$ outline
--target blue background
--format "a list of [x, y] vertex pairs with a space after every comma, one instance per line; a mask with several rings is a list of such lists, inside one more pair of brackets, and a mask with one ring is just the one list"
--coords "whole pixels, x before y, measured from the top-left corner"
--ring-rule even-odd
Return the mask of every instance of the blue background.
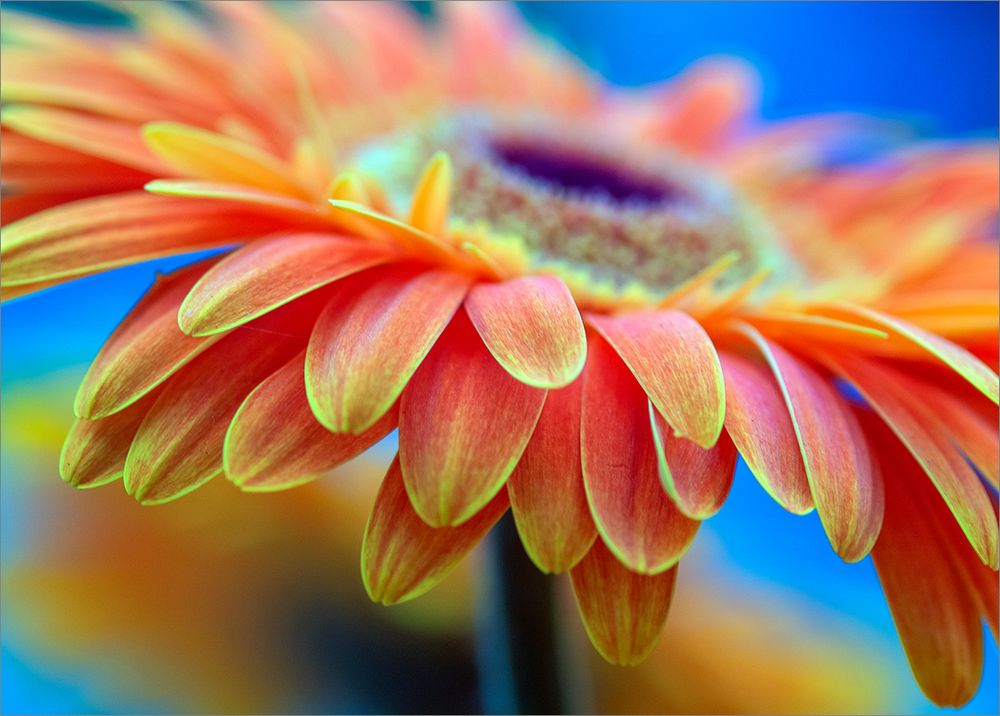
[[[768, 118], [830, 110], [859, 110], [910, 120], [927, 136], [996, 137], [998, 120], [998, 6], [992, 3], [528, 3], [521, 9], [535, 26], [560, 41], [614, 83], [636, 85], [661, 80], [703, 55], [721, 53], [743, 56], [759, 66], [764, 79], [764, 113]], [[796, 519], [778, 508], [741, 468], [729, 502], [708, 527], [719, 537], [729, 558], [750, 572], [782, 584], [861, 621], [887, 635], [895, 633], [870, 561], [845, 566], [831, 551], [815, 516]], [[152, 279], [153, 272], [184, 262], [175, 260], [143, 265], [80, 281], [2, 307], [2, 388], [67, 366], [87, 363], [106, 336]], [[4, 654], [4, 702], [9, 711], [75, 711], [89, 708], [75, 687], [51, 682], [8, 652]], [[997, 713], [997, 648], [988, 635], [985, 681], [976, 698], [961, 711], [968, 713]], [[917, 696], [910, 708], [925, 713], [940, 712]]]

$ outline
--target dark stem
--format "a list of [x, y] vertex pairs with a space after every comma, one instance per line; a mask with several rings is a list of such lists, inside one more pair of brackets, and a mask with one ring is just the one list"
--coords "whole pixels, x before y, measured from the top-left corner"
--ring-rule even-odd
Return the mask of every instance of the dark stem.
[[522, 547], [512, 516], [508, 513], [491, 532], [488, 538], [485, 572], [482, 588], [477, 640], [481, 699], [484, 712], [492, 714], [559, 714], [579, 712], [580, 706], [572, 696], [583, 692], [569, 679], [573, 660], [561, 628], [557, 577], [545, 575], [532, 563]]

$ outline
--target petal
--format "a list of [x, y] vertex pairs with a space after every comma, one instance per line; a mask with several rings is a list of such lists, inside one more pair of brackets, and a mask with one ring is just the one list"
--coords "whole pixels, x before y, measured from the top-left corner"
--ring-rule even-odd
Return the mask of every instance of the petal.
[[382, 484], [366, 528], [362, 549], [362, 575], [365, 587], [371, 599], [387, 605], [409, 600], [428, 591], [441, 581], [482, 538], [504, 513], [508, 507], [506, 491], [501, 491], [479, 512], [460, 526], [435, 528], [426, 524], [415, 512], [405, 489], [398, 457], [392, 464]]
[[427, 165], [415, 191], [409, 222], [412, 226], [433, 236], [441, 236], [445, 234], [449, 211], [452, 176], [451, 160], [446, 152], [438, 152]]
[[564, 388], [550, 391], [531, 439], [507, 484], [513, 516], [525, 550], [539, 569], [547, 573], [567, 571], [580, 561], [590, 548], [597, 534], [588, 506], [582, 477], [580, 443], [582, 378]]
[[148, 147], [162, 160], [182, 173], [192, 178], [251, 186], [291, 196], [306, 198], [305, 190], [293, 179], [291, 170], [275, 157], [255, 146], [226, 135], [218, 134], [188, 125], [169, 122], [155, 122], [144, 126], [141, 132]]
[[178, 318], [181, 329], [190, 335], [203, 336], [225, 331], [248, 322], [321, 286], [388, 260], [389, 254], [361, 241], [325, 234], [288, 234], [253, 242], [226, 257], [204, 275], [192, 289], [181, 306]]
[[212, 199], [246, 203], [280, 211], [300, 219], [313, 222], [322, 221], [322, 215], [316, 205], [284, 195], [241, 185], [202, 181], [158, 179], [145, 184], [144, 189], [148, 192], [161, 195]]
[[884, 526], [871, 555], [912, 669], [922, 689], [939, 706], [960, 706], [969, 700], [977, 690], [981, 676], [983, 652], [982, 634], [975, 602], [966, 585], [956, 573], [951, 554], [939, 530], [940, 521], [933, 514], [944, 507], [920, 468], [876, 419], [869, 419], [865, 425], [877, 450], [887, 494]]
[[910, 395], [922, 395], [922, 404], [935, 406], [935, 410], [925, 411], [926, 417], [933, 421], [933, 429], [945, 433], [986, 478], [996, 487], [1000, 481], [1000, 444], [996, 427], [1000, 422], [997, 407], [980, 393], [963, 381], [959, 385], [948, 376], [911, 377], [907, 371], [908, 365], [896, 373], [909, 387]]
[[882, 313], [858, 306], [840, 303], [815, 308], [826, 315], [839, 316], [847, 316], [849, 320], [862, 320], [888, 332], [896, 344], [900, 343], [930, 354], [952, 369], [985, 395], [994, 403], [1000, 403], [1000, 383], [996, 374], [984, 363], [964, 349], [905, 322]]
[[649, 412], [658, 459], [658, 471], [662, 484], [681, 512], [692, 519], [703, 520], [717, 513], [724, 503], [732, 484], [736, 464], [737, 452], [730, 438], [723, 434], [715, 446], [707, 450], [686, 439], [674, 437], [667, 423], [649, 402]]
[[929, 476], [982, 560], [993, 568], [997, 566], [998, 552], [997, 548], [998, 532], [996, 516], [979, 479], [962, 456], [949, 442], [946, 432], [939, 429], [935, 413], [945, 406], [937, 403], [928, 403], [919, 385], [874, 361], [845, 356], [840, 358], [827, 357], [827, 361], [843, 377], [852, 383], [892, 429]]
[[317, 321], [306, 356], [306, 383], [309, 401], [318, 420], [333, 432], [362, 433], [376, 422], [397, 399], [459, 307], [468, 289], [469, 279], [457, 274], [441, 271], [420, 272], [409, 266], [393, 266], [353, 278], [333, 286], [334, 295]]
[[753, 342], [767, 361], [782, 391], [796, 434], [817, 512], [834, 549], [846, 562], [858, 561], [869, 553], [878, 535], [882, 520], [884, 497], [881, 481], [873, 473], [866, 441], [854, 417], [831, 384], [804, 363], [794, 358], [781, 347], [764, 339], [756, 330], [744, 324], [741, 329]]
[[128, 406], [159, 385], [176, 371], [218, 340], [219, 336], [202, 339], [192, 338], [182, 333], [177, 324], [177, 312], [185, 296], [198, 279], [216, 262], [210, 259], [157, 278], [155, 283], [118, 326], [93, 361], [76, 395], [75, 412], [80, 417], [94, 419], [110, 415]]
[[142, 191], [117, 194], [78, 201], [44, 210], [5, 226], [2, 231], [3, 286], [14, 286], [58, 279], [65, 280], [128, 264], [177, 253], [233, 244], [271, 232], [279, 226], [274, 217], [237, 209], [225, 202], [156, 196]]
[[629, 367], [659, 412], [663, 415], [679, 437], [686, 437], [707, 449], [714, 445], [722, 430], [725, 407], [725, 392], [722, 371], [715, 348], [710, 338], [698, 322], [678, 310], [610, 317], [592, 314], [587, 317], [589, 321], [615, 349]]
[[582, 397], [582, 466], [588, 501], [599, 533], [614, 555], [632, 570], [649, 574], [664, 572], [674, 565], [691, 543], [700, 523], [682, 515], [665, 492], [657, 476], [657, 457], [649, 421], [648, 402], [640, 387], [610, 346], [595, 335], [590, 342]]
[[590, 640], [599, 653], [610, 663], [623, 666], [635, 665], [643, 661], [656, 645], [668, 612], [676, 580], [677, 567], [656, 575], [640, 574], [629, 570], [619, 562], [601, 541], [597, 540], [587, 555], [571, 572], [571, 579], [579, 611]]
[[154, 392], [123, 410], [99, 420], [75, 419], [64, 442], [60, 458], [60, 474], [63, 480], [75, 487], [86, 488], [99, 486], [120, 478], [123, 474], [126, 456], [138, 428], [158, 394]]
[[700, 61], [688, 68], [669, 86], [661, 117], [662, 125], [655, 128], [657, 135], [674, 146], [697, 155], [716, 150], [726, 142], [745, 120], [749, 112], [759, 101], [759, 77], [748, 63], [730, 58], [715, 57]]
[[12, 128], [30, 137], [156, 175], [168, 174], [168, 168], [143, 145], [139, 131], [134, 124], [85, 115], [78, 112], [31, 106], [11, 106], [3, 108], [2, 119], [3, 126]]
[[779, 386], [766, 367], [732, 354], [720, 353], [720, 359], [724, 374], [727, 395], [726, 430], [754, 476], [767, 493], [786, 509], [795, 514], [806, 514], [814, 508], [813, 499], [795, 431]]
[[296, 486], [315, 479], [366, 450], [396, 428], [397, 412], [391, 409], [373, 426], [359, 435], [332, 433], [316, 421], [306, 398], [304, 378], [305, 352], [295, 358], [256, 387], [246, 398], [230, 424], [225, 438], [223, 459], [227, 477], [245, 491], [272, 491]]
[[169, 380], [143, 421], [128, 454], [124, 474], [126, 489], [144, 504], [157, 504], [181, 497], [223, 471], [223, 441], [232, 418], [243, 401], [256, 386], [305, 348], [306, 335], [301, 326], [313, 320], [319, 307], [294, 304], [226, 336]]
[[549, 276], [529, 276], [498, 283], [482, 283], [473, 288], [465, 303], [466, 311], [489, 350], [504, 369], [520, 381], [536, 387], [556, 388], [568, 385], [581, 373], [586, 357], [586, 338], [581, 318], [572, 295], [561, 279]]
[[501, 490], [517, 463], [535, 427], [545, 401], [546, 391], [530, 387], [512, 378], [496, 363], [463, 313], [459, 312], [415, 374], [403, 394], [400, 406], [400, 463], [407, 490], [418, 514], [431, 526], [457, 525], [471, 518]]

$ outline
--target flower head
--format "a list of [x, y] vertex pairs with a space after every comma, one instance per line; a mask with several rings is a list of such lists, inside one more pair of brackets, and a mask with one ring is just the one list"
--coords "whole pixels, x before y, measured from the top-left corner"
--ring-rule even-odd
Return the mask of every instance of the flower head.
[[768, 125], [755, 120], [753, 74], [734, 60], [705, 60], [665, 86], [634, 94], [616, 92], [520, 30], [504, 6], [445, 4], [439, 34], [431, 34], [397, 7], [317, 3], [285, 12], [261, 4], [219, 3], [205, 6], [206, 20], [161, 4], [124, 5], [137, 30], [104, 38], [8, 13], [4, 69], [4, 295], [15, 296], [127, 263], [210, 247], [239, 247], [159, 279], [100, 350], [80, 389], [61, 465], [64, 480], [83, 488], [117, 480], [146, 505], [175, 499], [222, 473], [245, 490], [281, 490], [320, 476], [398, 428], [399, 452], [384, 480], [365, 533], [362, 576], [371, 598], [388, 604], [413, 598], [436, 585], [510, 508], [530, 558], [545, 572], [570, 572], [582, 618], [595, 647], [612, 663], [635, 664], [652, 650], [668, 610], [680, 557], [728, 494], [738, 454], [775, 501], [797, 515], [816, 511], [834, 550], [848, 562], [873, 556], [917, 679], [937, 703], [960, 704], [975, 691], [981, 669], [980, 616], [996, 627], [997, 524], [994, 487], [997, 481], [997, 248], [985, 228], [997, 213], [996, 147], [939, 145], [890, 151], [868, 162], [846, 165], [828, 161], [835, 149], [891, 131], [860, 117], [819, 117]]

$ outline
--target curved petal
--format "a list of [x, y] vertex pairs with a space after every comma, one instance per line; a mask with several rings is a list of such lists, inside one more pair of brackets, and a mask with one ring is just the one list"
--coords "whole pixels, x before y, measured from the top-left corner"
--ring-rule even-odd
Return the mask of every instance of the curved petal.
[[178, 317], [180, 328], [189, 335], [203, 336], [225, 331], [250, 321], [315, 289], [349, 275], [389, 260], [390, 254], [361, 241], [325, 234], [288, 234], [260, 240], [244, 246], [226, 257], [199, 279], [183, 302]]
[[666, 494], [657, 476], [657, 460], [647, 407], [648, 402], [641, 388], [610, 346], [595, 335], [590, 342], [585, 371], [582, 404], [582, 467], [588, 501], [599, 533], [614, 555], [632, 570], [648, 574], [664, 572], [674, 565], [691, 543], [700, 523], [684, 516]]
[[7, 225], [0, 231], [3, 265], [2, 282], [5, 287], [70, 279], [128, 264], [178, 253], [234, 244], [269, 233], [279, 227], [279, 223], [265, 213], [236, 210], [226, 202], [158, 196], [139, 191], [87, 199], [43, 210]]
[[65, 439], [60, 456], [60, 475], [64, 481], [78, 488], [94, 487], [108, 483], [122, 476], [127, 454], [138, 428], [158, 394], [154, 392], [123, 410], [99, 420], [76, 419]]
[[183, 174], [199, 179], [252, 186], [286, 195], [304, 197], [305, 191], [294, 179], [292, 172], [276, 158], [255, 146], [226, 135], [218, 134], [193, 126], [170, 122], [156, 122], [143, 126], [142, 134], [148, 147], [162, 160]]
[[814, 509], [813, 499], [794, 428], [779, 386], [766, 367], [729, 353], [719, 353], [724, 374], [727, 395], [726, 430], [754, 476], [767, 493], [785, 509], [795, 514], [807, 514]]
[[963, 348], [938, 337], [903, 321], [879, 312], [859, 306], [838, 303], [814, 308], [818, 312], [835, 317], [847, 316], [849, 320], [868, 322], [887, 332], [895, 342], [910, 346], [933, 356], [952, 369], [990, 399], [995, 404], [1000, 403], [1000, 381], [995, 373], [984, 363]]
[[223, 471], [223, 442], [233, 417], [248, 393], [305, 347], [306, 337], [300, 329], [315, 317], [314, 306], [293, 304], [255, 323], [241, 328], [226, 336], [170, 379], [141, 424], [126, 460], [124, 475], [126, 490], [144, 504], [159, 504], [184, 495]]
[[446, 152], [438, 152], [427, 165], [415, 191], [409, 221], [412, 226], [433, 236], [441, 236], [446, 232], [450, 201], [452, 176], [452, 168], [450, 158]]
[[675, 437], [663, 418], [649, 402], [649, 412], [657, 454], [659, 476], [665, 490], [683, 514], [693, 519], [703, 520], [717, 513], [724, 503], [732, 484], [736, 465], [737, 453], [732, 441], [727, 435], [723, 434], [715, 446], [706, 450], [688, 440]]
[[321, 210], [326, 207], [318, 207], [303, 200], [242, 185], [193, 180], [167, 179], [157, 179], [146, 183], [143, 188], [148, 192], [161, 195], [210, 199], [250, 204], [285, 213], [292, 217], [314, 223], [323, 221]]
[[922, 467], [938, 490], [981, 559], [995, 569], [998, 561], [998, 531], [996, 515], [979, 479], [959, 452], [949, 442], [946, 432], [938, 429], [938, 418], [935, 413], [946, 406], [926, 403], [918, 385], [914, 385], [903, 376], [873, 361], [855, 357], [827, 357], [827, 361], [840, 375], [853, 384], [890, 427]]
[[740, 330], [751, 339], [768, 363], [781, 389], [796, 434], [817, 512], [834, 549], [846, 562], [858, 561], [869, 553], [879, 533], [884, 507], [884, 495], [881, 482], [873, 471], [866, 441], [853, 415], [831, 384], [812, 369], [777, 345], [766, 340], [753, 327], [743, 324]]
[[969, 700], [978, 688], [982, 670], [983, 644], [976, 603], [965, 582], [959, 578], [950, 551], [938, 528], [942, 523], [933, 513], [944, 506], [919, 467], [890, 433], [873, 418], [865, 425], [877, 450], [885, 485], [887, 500], [883, 529], [872, 553], [873, 561], [914, 675], [927, 696], [940, 706], [960, 706]]
[[236, 413], [226, 433], [223, 452], [224, 469], [228, 478], [245, 491], [269, 491], [289, 488], [313, 480], [366, 450], [396, 428], [397, 412], [391, 409], [372, 427], [358, 435], [332, 433], [317, 422], [306, 399], [304, 376], [304, 351], [266, 379], [249, 394]]
[[597, 540], [587, 555], [571, 572], [571, 579], [579, 611], [590, 640], [604, 659], [613, 664], [624, 666], [636, 665], [644, 660], [656, 645], [669, 610], [676, 579], [677, 567], [656, 575], [640, 574], [629, 570], [619, 562], [601, 541]]
[[588, 315], [588, 320], [614, 348], [631, 370], [657, 409], [666, 419], [678, 436], [692, 440], [706, 449], [713, 446], [721, 433], [725, 411], [725, 391], [722, 371], [714, 345], [702, 326], [687, 314], [677, 311], [660, 311], [619, 316]]
[[117, 327], [93, 361], [78, 390], [74, 408], [78, 416], [90, 419], [102, 418], [125, 408], [159, 385], [176, 371], [218, 340], [219, 336], [202, 339], [190, 337], [181, 332], [177, 324], [177, 312], [185, 296], [198, 279], [217, 261], [211, 259], [157, 278], [155, 283]]
[[455, 314], [468, 290], [469, 278], [445, 271], [419, 271], [407, 266], [395, 266], [352, 278], [333, 287], [334, 295], [318, 319], [309, 343], [306, 359], [306, 385], [310, 404], [318, 420], [333, 432], [362, 433], [375, 423], [396, 400]]
[[46, 107], [16, 105], [3, 108], [0, 123], [33, 138], [136, 169], [154, 175], [164, 175], [169, 172], [168, 167], [152, 154], [143, 143], [139, 132], [133, 123], [85, 115], [79, 112], [62, 110]]
[[387, 605], [406, 601], [427, 592], [447, 576], [459, 562], [483, 537], [505, 512], [508, 505], [506, 491], [501, 491], [471, 519], [456, 527], [430, 527], [415, 512], [405, 489], [398, 457], [392, 464], [384, 479], [367, 525], [362, 546], [362, 577], [367, 592], [373, 600]]
[[556, 388], [568, 385], [581, 373], [586, 357], [586, 338], [582, 321], [573, 297], [561, 279], [550, 276], [528, 276], [497, 283], [481, 283], [471, 290], [465, 303], [466, 311], [487, 347], [499, 363], [515, 378], [534, 387]]
[[546, 397], [546, 391], [530, 387], [509, 376], [496, 362], [483, 345], [467, 317], [459, 312], [415, 374], [403, 394], [400, 402], [399, 453], [404, 481], [417, 513], [431, 526], [458, 525], [472, 517], [502, 489], [522, 454], [536, 425]]
[[511, 507], [519, 535], [527, 553], [540, 570], [547, 573], [565, 572], [579, 562], [591, 547], [597, 534], [588, 506], [582, 477], [580, 443], [582, 378], [564, 388], [550, 391], [533, 435], [507, 484]]

